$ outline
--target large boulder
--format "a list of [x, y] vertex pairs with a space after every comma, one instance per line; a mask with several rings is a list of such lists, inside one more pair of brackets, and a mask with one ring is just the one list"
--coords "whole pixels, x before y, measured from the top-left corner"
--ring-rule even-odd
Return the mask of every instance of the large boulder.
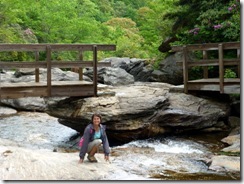
[[81, 99], [77, 98], [69, 98], [49, 105], [47, 112], [52, 116], [58, 117], [60, 123], [83, 133], [84, 128], [90, 121], [91, 117], [94, 112], [97, 112], [101, 114], [103, 118], [103, 123], [107, 125], [107, 132], [109, 137], [114, 140], [125, 142], [141, 138], [146, 138], [167, 133], [179, 133], [191, 131], [202, 131], [211, 127], [213, 128], [212, 131], [221, 131], [226, 130], [228, 122], [228, 117], [230, 109], [228, 104], [210, 99], [205, 99], [182, 93], [170, 93], [169, 89], [172, 85], [161, 83], [142, 83], [138, 82], [127, 86], [117, 86], [115, 87], [109, 86], [103, 89], [104, 95], [97, 97], [93, 97]]
[[[134, 83], [134, 76], [130, 74], [123, 69], [119, 68], [99, 68], [98, 71], [98, 82], [103, 83], [101, 84], [114, 85], [126, 85]], [[93, 80], [93, 69], [91, 68], [86, 68], [84, 74], [92, 80]]]
[[183, 82], [183, 75], [182, 60], [183, 56], [182, 53], [176, 53], [169, 56], [159, 63], [159, 69], [154, 71], [152, 74], [152, 81], [162, 82], [171, 84], [176, 85], [182, 84]]
[[[152, 67], [149, 65], [148, 65], [146, 60], [145, 59], [127, 58], [128, 57], [124, 58], [112, 57], [111, 58], [107, 58], [101, 61], [106, 62], [111, 62], [111, 68], [118, 68], [122, 69], [128, 73], [129, 74], [133, 76], [135, 81], [147, 82], [150, 81], [151, 74], [153, 71]], [[102, 80], [99, 81], [106, 84], [102, 79], [103, 79], [104, 72], [104, 68], [99, 68], [98, 71], [98, 78]], [[89, 68], [89, 70], [87, 70], [83, 73], [91, 78], [92, 78], [92, 72], [93, 72], [92, 68]], [[105, 69], [108, 70], [108, 68]]]

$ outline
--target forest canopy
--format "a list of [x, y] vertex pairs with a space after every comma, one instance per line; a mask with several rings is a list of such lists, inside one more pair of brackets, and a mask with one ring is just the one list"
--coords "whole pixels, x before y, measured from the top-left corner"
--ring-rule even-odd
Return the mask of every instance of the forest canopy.
[[174, 38], [168, 45], [177, 45], [197, 43], [217, 42], [240, 41], [240, 0], [205, 0], [201, 1], [193, 0], [117, 0], [51, 0], [0, 0], [0, 43], [93, 43], [116, 44], [117, 49], [113, 56], [122, 57], [127, 57], [144, 58], [152, 60], [162, 59], [166, 55], [168, 51], [164, 53], [160, 52], [158, 48], [162, 43], [169, 38]]

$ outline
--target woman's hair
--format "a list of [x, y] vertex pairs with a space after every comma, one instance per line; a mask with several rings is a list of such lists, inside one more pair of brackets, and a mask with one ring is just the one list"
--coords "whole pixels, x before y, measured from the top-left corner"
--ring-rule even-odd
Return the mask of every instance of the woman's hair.
[[102, 123], [102, 118], [100, 114], [96, 113], [95, 112], [92, 116], [91, 120], [93, 123], [93, 120], [95, 116], [100, 118], [100, 123]]

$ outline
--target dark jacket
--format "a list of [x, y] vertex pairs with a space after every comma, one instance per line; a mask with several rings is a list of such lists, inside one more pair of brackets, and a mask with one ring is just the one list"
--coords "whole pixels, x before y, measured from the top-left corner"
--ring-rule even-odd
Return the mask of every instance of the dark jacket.
[[[88, 145], [88, 144], [94, 140], [95, 129], [94, 128], [92, 123], [91, 123], [85, 128], [83, 136], [84, 140], [81, 149], [80, 147], [80, 151], [79, 155], [81, 159], [84, 159], [85, 154], [87, 153]], [[101, 125], [100, 123], [101, 137], [102, 142], [103, 146], [103, 149], [106, 156], [108, 156], [110, 152], [109, 145], [106, 133], [105, 131], [106, 127], [105, 125]]]

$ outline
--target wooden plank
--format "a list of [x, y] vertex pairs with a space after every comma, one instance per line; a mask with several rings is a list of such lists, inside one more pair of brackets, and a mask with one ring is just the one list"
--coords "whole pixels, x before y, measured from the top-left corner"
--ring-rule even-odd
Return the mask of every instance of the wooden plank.
[[219, 74], [220, 84], [219, 82], [220, 86], [220, 93], [224, 93], [224, 69], [223, 54], [223, 44], [219, 44], [218, 48], [219, 50], [218, 49], [219, 55]]
[[[189, 62], [188, 61], [188, 65], [189, 67], [198, 66], [218, 66], [219, 64], [219, 59], [210, 59], [206, 60], [196, 60]], [[232, 59], [223, 59], [223, 62], [224, 66], [232, 65], [235, 66], [233, 65], [238, 65], [240, 63], [240, 59], [236, 59], [234, 58]]]
[[1, 91], [1, 99], [11, 99], [27, 97], [40, 97], [47, 96], [47, 88], [38, 86], [40, 87], [34, 86], [36, 87], [30, 86], [32, 87], [24, 87], [12, 88], [10, 87], [6, 88], [2, 88]]
[[188, 84], [187, 86], [188, 78], [188, 68], [187, 53], [187, 48], [185, 45], [183, 48], [183, 72], [184, 86], [184, 92], [187, 93], [188, 93]]
[[[27, 97], [50, 97], [50, 96], [47, 91], [47, 88], [45, 87], [38, 88], [36, 87], [22, 87], [17, 89], [11, 88], [3, 89], [0, 97], [2, 98], [0, 99], [11, 99]], [[58, 87], [52, 86], [52, 96], [86, 96], [84, 97], [90, 96], [94, 96], [93, 89], [94, 91], [93, 85], [88, 85], [90, 86], [72, 86], [68, 88], [66, 87], [67, 88], [60, 86]]]
[[[37, 66], [35, 69], [35, 82], [39, 82], [39, 69]], [[38, 63], [39, 59], [39, 53], [37, 50], [35, 53], [35, 62]]]
[[51, 61], [51, 46], [49, 45], [47, 45], [46, 49], [47, 49], [46, 53], [47, 67], [47, 90], [48, 96], [51, 96], [51, 84], [52, 86], [51, 81], [51, 66], [52, 68]]
[[[19, 52], [26, 51], [46, 51], [46, 49], [47, 45], [49, 45], [51, 46], [53, 51], [76, 51], [80, 50], [87, 51], [93, 51], [93, 45], [96, 45], [94, 44], [4, 44], [0, 44], [0, 52], [3, 51], [15, 51]], [[116, 45], [112, 44], [96, 44], [97, 45], [97, 50], [102, 51], [112, 51], [116, 50]]]
[[[83, 67], [79, 67], [78, 71], [79, 75], [79, 80], [82, 81], [83, 79]], [[81, 49], [79, 52], [79, 61], [82, 62], [83, 60], [83, 53]]]
[[[189, 51], [204, 50], [208, 51], [206, 50], [218, 50], [218, 45], [221, 43], [205, 43], [203, 44], [193, 44], [187, 45], [188, 52]], [[240, 42], [225, 42], [221, 44], [223, 44], [224, 45], [223, 49], [236, 49], [240, 48]], [[172, 46], [172, 49], [170, 49], [174, 52], [181, 51], [183, 51], [183, 46]]]
[[[0, 68], [5, 69], [22, 68], [47, 68], [47, 64], [46, 61], [42, 61], [38, 62], [0, 62]], [[85, 61], [81, 62], [79, 61], [52, 61], [51, 63], [52, 67], [60, 68], [64, 68], [81, 67], [93, 67], [93, 62], [91, 61]], [[97, 66], [100, 67], [110, 67], [111, 65], [111, 63], [109, 62], [98, 62]]]
[[93, 85], [93, 82], [85, 81], [52, 81], [52, 85], [55, 86], [65, 86], [67, 87], [72, 86], [76, 86], [74, 85], [79, 86], [88, 86]]
[[[116, 50], [116, 45], [110, 44], [0, 44], [0, 52], [12, 51], [19, 52], [35, 51], [35, 62], [27, 62], [23, 61], [19, 62], [0, 62], [0, 68], [6, 69], [21, 68], [35, 68], [35, 83], [29, 83], [24, 85], [23, 83], [14, 84], [4, 83], [3, 86], [5, 91], [2, 94], [0, 90], [1, 97], [8, 98], [15, 98], [31, 96], [53, 96], [53, 89], [55, 94], [67, 96], [71, 95], [80, 96], [80, 94], [87, 96], [97, 96], [97, 67], [105, 67], [112, 66], [110, 62], [97, 62], [97, 51], [112, 51]], [[94, 74], [93, 79], [94, 77], [93, 83], [85, 84], [85, 83], [76, 85], [75, 82], [68, 81], [65, 85], [61, 80], [57, 83], [52, 81], [51, 70], [52, 67], [61, 68], [66, 68], [79, 67], [79, 80], [82, 80], [83, 75], [82, 70], [83, 67], [93, 67]], [[60, 62], [52, 61], [51, 58], [52, 51], [77, 51], [81, 53], [84, 51], [93, 51], [93, 61], [89, 62], [84, 62], [80, 55], [79, 61], [68, 61]], [[46, 83], [40, 82], [39, 73], [39, 68], [47, 68], [47, 79]], [[39, 61], [39, 52], [41, 51], [46, 52], [46, 61]]]
[[0, 62], [0, 68], [5, 69], [21, 68], [45, 68], [47, 67], [46, 62], [37, 62], [39, 63], [33, 62]]
[[[196, 84], [198, 85], [194, 84], [194, 85], [189, 84], [188, 86], [188, 90], [191, 91], [200, 91], [198, 90], [203, 91], [219, 91], [219, 84]], [[224, 93], [227, 94], [240, 94], [240, 85], [236, 85], [230, 84], [232, 85], [225, 85], [224, 88]]]
[[237, 75], [240, 79], [240, 49], [237, 49], [237, 57], [239, 60], [237, 68], [237, 73], [238, 71]]
[[47, 86], [46, 83], [42, 82], [37, 82], [39, 83], [35, 82], [23, 82], [13, 83], [3, 82], [2, 84], [1, 82], [1, 86], [2, 90], [4, 88], [11, 88], [15, 89], [13, 88], [28, 87], [36, 87]]
[[[23, 82], [13, 83], [3, 82], [5, 83], [1, 83], [1, 88], [13, 88], [30, 87], [47, 87], [47, 83], [45, 82]], [[52, 81], [52, 86], [61, 86], [66, 87], [73, 86], [77, 85], [75, 86], [80, 86], [93, 85], [93, 83], [92, 82], [84, 81]]]
[[96, 98], [97, 94], [97, 85], [98, 81], [97, 68], [97, 47], [98, 46], [94, 45], [93, 50], [93, 59], [94, 63], [93, 68], [93, 79], [94, 91], [94, 95]]
[[[200, 79], [188, 81], [188, 84], [193, 84], [191, 85], [200, 84], [219, 84], [220, 80], [219, 78], [210, 78], [206, 79]], [[240, 84], [240, 78], [226, 78], [224, 81], [225, 84]]]
[[0, 52], [3, 51], [18, 51], [16, 52], [21, 51], [46, 51], [46, 44], [0, 44]]
[[96, 45], [97, 45], [97, 50], [102, 51], [112, 51], [116, 50], [116, 45], [109, 44], [111, 45], [103, 44], [50, 44], [50, 47], [51, 45], [53, 51], [81, 51], [79, 50], [86, 51], [93, 51], [93, 46]]
[[[92, 61], [52, 61], [52, 64], [51, 62], [52, 67], [61, 68], [75, 68], [84, 67], [82, 68], [87, 67], [93, 67], [94, 62]], [[111, 65], [111, 63], [109, 62], [98, 62], [97, 65], [99, 67], [110, 67]]]
[[[2, 91], [1, 98], [14, 98], [29, 97], [33, 97], [37, 96], [46, 97], [50, 96], [47, 91], [47, 83], [41, 82], [22, 82], [18, 83], [4, 83], [1, 87]], [[51, 89], [52, 93], [51, 95], [54, 96], [93, 96], [93, 92], [94, 88], [92, 82], [84, 81], [54, 81], [53, 80]]]

